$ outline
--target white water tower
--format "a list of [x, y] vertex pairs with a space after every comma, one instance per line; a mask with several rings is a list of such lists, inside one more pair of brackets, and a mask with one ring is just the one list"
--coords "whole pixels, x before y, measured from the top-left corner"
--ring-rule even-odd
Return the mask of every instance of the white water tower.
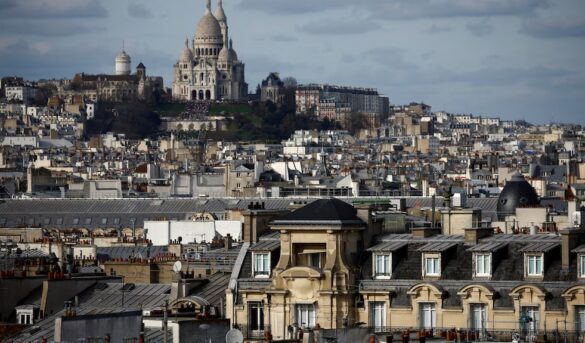
[[123, 49], [123, 51], [119, 53], [116, 57], [115, 62], [115, 71], [116, 75], [130, 75], [131, 73], [131, 58]]

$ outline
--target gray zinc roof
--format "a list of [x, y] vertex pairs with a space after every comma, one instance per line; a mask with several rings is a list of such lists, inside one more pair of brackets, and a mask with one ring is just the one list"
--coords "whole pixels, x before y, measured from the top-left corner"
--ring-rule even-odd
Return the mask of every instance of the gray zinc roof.
[[519, 250], [521, 252], [534, 252], [545, 253], [561, 245], [560, 244], [559, 242], [538, 242], [536, 243], [532, 243], [524, 247]]
[[366, 250], [369, 250], [367, 251], [380, 252], [393, 252], [398, 250], [408, 245], [408, 242], [402, 241], [393, 241], [389, 242], [383, 242], [372, 247]]
[[507, 246], [508, 242], [491, 241], [489, 242], [481, 243], [474, 246], [468, 249], [468, 251], [475, 252], [494, 252]]
[[443, 252], [459, 244], [458, 242], [429, 242], [423, 246], [418, 249], [418, 251], [423, 252]]

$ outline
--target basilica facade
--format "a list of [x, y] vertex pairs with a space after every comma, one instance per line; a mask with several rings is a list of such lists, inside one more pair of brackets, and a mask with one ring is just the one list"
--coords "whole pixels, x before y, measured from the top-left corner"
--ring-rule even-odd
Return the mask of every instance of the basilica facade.
[[206, 8], [205, 13], [198, 23], [196, 33], [189, 47], [189, 39], [186, 39], [184, 48], [173, 69], [173, 99], [187, 101], [194, 100], [242, 100], [246, 98], [248, 89], [245, 79], [245, 64], [239, 61], [231, 40], [228, 35], [228, 29], [227, 18], [222, 6], [222, 0], [218, 0], [216, 12], [212, 14], [210, 0], [206, 0]]

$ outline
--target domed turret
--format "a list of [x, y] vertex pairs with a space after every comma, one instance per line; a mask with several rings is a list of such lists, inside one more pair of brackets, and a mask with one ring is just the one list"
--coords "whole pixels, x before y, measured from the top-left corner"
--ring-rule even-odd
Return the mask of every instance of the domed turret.
[[223, 42], [223, 37], [220, 25], [216, 18], [211, 14], [210, 4], [210, 0], [207, 0], [206, 6], [206, 10], [204, 15], [199, 22], [197, 28], [195, 39], [195, 44], [214, 45], [222, 46]]
[[238, 59], [238, 57], [234, 49], [233, 48], [233, 42], [231, 38], [229, 41], [229, 47], [230, 61], [237, 61]]
[[218, 55], [218, 61], [221, 62], [228, 62], [230, 54], [229, 53], [229, 49], [224, 45], [222, 49], [220, 51]]
[[118, 54], [115, 59], [115, 74], [118, 75], [130, 75], [131, 73], [131, 58], [124, 50]]
[[191, 49], [189, 48], [188, 43], [188, 39], [186, 38], [185, 42], [185, 46], [181, 54], [180, 60], [182, 61], [180, 62], [191, 62], [193, 59], [193, 54]]
[[227, 22], [227, 18], [223, 9], [222, 2], [222, 0], [218, 0], [218, 6], [215, 13], [215, 17], [219, 23], [225, 22]]
[[511, 175], [510, 179], [506, 182], [505, 186], [499, 196], [497, 206], [498, 219], [504, 220], [507, 215], [514, 215], [517, 207], [530, 207], [539, 205], [539, 199], [537, 194], [533, 187], [527, 182], [522, 174], [517, 172]]

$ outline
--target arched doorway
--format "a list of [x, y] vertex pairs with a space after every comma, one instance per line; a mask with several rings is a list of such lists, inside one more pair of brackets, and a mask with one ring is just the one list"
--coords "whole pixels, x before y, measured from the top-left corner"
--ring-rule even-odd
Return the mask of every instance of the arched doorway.
[[199, 96], [198, 98], [199, 100], [203, 100], [204, 99], [204, 95], [203, 90], [200, 90], [199, 92]]
[[195, 90], [194, 89], [191, 93], [191, 100], [196, 100], [197, 98], [197, 91]]
[[211, 98], [211, 94], [210, 90], [206, 90], [205, 94], [205, 98], [206, 100], [210, 100]]

